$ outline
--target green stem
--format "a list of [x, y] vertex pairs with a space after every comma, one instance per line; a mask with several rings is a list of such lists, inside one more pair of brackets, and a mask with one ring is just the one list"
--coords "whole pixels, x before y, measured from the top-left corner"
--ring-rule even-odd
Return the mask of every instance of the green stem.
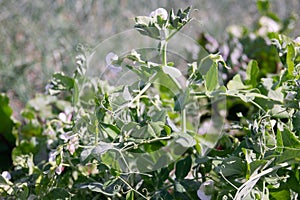
[[95, 145], [99, 144], [98, 143], [99, 129], [98, 125], [99, 123], [97, 118], [95, 121]]
[[163, 66], [167, 66], [167, 41], [166, 40], [162, 40], [161, 42], [162, 48], [162, 62]]
[[182, 111], [181, 116], [181, 129], [184, 134], [186, 131], [186, 111], [185, 107]]
[[143, 198], [145, 199], [149, 199], [149, 198], [145, 196], [141, 193], [135, 189], [125, 180], [121, 177], [117, 177], [127, 186], [128, 186], [130, 191], [134, 191], [135, 192]]
[[129, 106], [131, 106], [131, 104], [132, 104], [136, 101], [149, 89], [152, 84], [152, 82], [148, 82], [144, 87], [137, 95], [137, 96], [134, 97], [130, 102], [125, 104], [125, 105], [120, 106], [116, 111], [113, 112], [116, 113], [120, 111]]

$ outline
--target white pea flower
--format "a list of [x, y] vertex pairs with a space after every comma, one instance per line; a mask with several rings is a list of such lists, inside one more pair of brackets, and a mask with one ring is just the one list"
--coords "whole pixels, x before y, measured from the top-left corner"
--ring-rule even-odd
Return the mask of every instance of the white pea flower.
[[3, 171], [1, 175], [4, 179], [9, 180], [11, 179], [11, 176], [9, 172], [7, 171]]
[[55, 172], [59, 175], [64, 171], [64, 167], [61, 163], [56, 169]]
[[198, 196], [200, 200], [209, 200], [211, 199], [211, 195], [206, 193], [210, 193], [213, 187], [214, 183], [212, 180], [208, 180], [201, 184], [200, 188], [197, 191], [197, 196]]
[[296, 92], [292, 91], [293, 92], [288, 92], [285, 98], [285, 100], [289, 101], [293, 101], [295, 98], [297, 94]]
[[149, 16], [153, 18], [157, 18], [157, 16], [161, 16], [162, 19], [167, 20], [168, 16], [168, 12], [163, 8], [160, 8], [156, 9], [157, 10], [151, 12]]
[[78, 147], [79, 143], [78, 138], [77, 136], [73, 137], [72, 137], [69, 142], [67, 146], [67, 148], [71, 154], [72, 155], [73, 155], [75, 151]]
[[55, 162], [56, 158], [56, 154], [58, 153], [55, 152], [51, 152], [50, 151], [49, 156], [48, 162]]
[[259, 23], [261, 26], [262, 27], [258, 30], [258, 34], [260, 35], [264, 35], [270, 32], [277, 32], [279, 31], [281, 27], [277, 22], [270, 18], [265, 16], [264, 16], [260, 18]]
[[53, 139], [48, 139], [47, 142], [47, 148], [50, 149], [51, 149], [51, 146], [54, 141]]
[[64, 142], [70, 141], [69, 140], [73, 137], [74, 137], [73, 133], [70, 131], [68, 132], [64, 132], [64, 133], [59, 135], [59, 138], [63, 140], [64, 140]]
[[48, 94], [50, 89], [52, 89], [54, 86], [53, 85], [49, 83], [49, 85], [48, 83], [45, 87], [45, 94]]
[[58, 117], [62, 122], [67, 123], [71, 123], [72, 115], [73, 114], [67, 114], [63, 112], [59, 113]]
[[115, 62], [118, 61], [119, 57], [115, 53], [111, 52], [107, 54], [105, 60], [106, 58], [106, 64], [108, 68], [115, 72], [118, 72], [122, 70], [122, 69], [119, 65], [115, 65]]
[[297, 44], [300, 45], [300, 36], [296, 37], [293, 41]]

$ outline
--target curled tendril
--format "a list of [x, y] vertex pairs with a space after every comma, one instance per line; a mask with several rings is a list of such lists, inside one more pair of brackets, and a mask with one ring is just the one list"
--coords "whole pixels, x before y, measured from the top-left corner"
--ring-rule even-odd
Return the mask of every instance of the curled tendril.
[[142, 191], [143, 194], [144, 192], [145, 196], [149, 196], [150, 193], [148, 192], [147, 188], [143, 188]]
[[124, 188], [120, 188], [120, 193], [122, 194], [126, 194], [131, 191], [133, 190], [131, 189], [125, 190]]
[[118, 185], [118, 184], [114, 186], [114, 192], [119, 192], [119, 190], [122, 194], [123, 193], [123, 189], [122, 189], [121, 185]]

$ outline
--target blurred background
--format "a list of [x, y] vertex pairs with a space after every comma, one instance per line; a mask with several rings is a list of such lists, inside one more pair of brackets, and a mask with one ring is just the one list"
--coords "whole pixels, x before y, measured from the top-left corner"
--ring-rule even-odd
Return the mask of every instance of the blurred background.
[[[192, 5], [194, 10], [192, 15], [197, 19], [198, 25], [194, 27], [190, 33], [192, 38], [197, 38], [201, 32], [206, 32], [221, 42], [225, 35], [226, 27], [233, 24], [246, 26], [251, 29], [252, 24], [259, 18], [255, 0], [188, 0], [178, 0], [170, 1], [164, 0], [156, 1], [143, 0], [139, 1], [127, 0], [88, 0], [84, 1], [78, 0], [51, 0], [47, 1], [33, 0], [21, 0], [17, 1], [5, 0], [0, 0], [0, 92], [5, 92], [10, 96], [12, 109], [16, 111], [21, 109], [28, 100], [38, 92], [44, 93], [46, 84], [54, 71], [62, 71], [70, 75], [75, 69], [74, 61], [80, 44], [92, 48], [105, 39], [115, 34], [132, 28], [134, 15], [147, 15], [158, 7], [179, 9]], [[295, 17], [300, 9], [300, 0], [272, 0], [270, 9], [283, 19], [294, 13]], [[292, 38], [300, 35], [300, 22], [296, 19], [293, 30], [289, 33]]]

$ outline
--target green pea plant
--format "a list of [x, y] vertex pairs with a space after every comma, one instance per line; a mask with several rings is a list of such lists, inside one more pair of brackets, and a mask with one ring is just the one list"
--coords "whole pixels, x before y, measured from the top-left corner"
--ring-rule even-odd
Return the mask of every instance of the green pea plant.
[[[145, 58], [137, 50], [133, 50], [128, 54], [119, 56], [110, 51], [105, 58], [107, 69], [112, 71], [107, 77], [111, 79], [117, 73], [132, 72], [138, 79], [132, 83], [115, 86], [100, 78], [87, 76], [88, 66], [89, 52], [85, 50], [76, 58], [77, 68], [73, 76], [68, 76], [61, 72], [55, 74], [47, 87], [49, 95], [40, 95], [30, 101], [22, 113], [25, 123], [20, 129], [20, 133], [16, 133], [17, 145], [12, 153], [15, 169], [12, 174], [14, 183], [7, 178], [3, 178], [2, 193], [8, 197], [13, 196], [23, 199], [78, 199], [82, 198], [89, 199], [152, 199], [197, 198], [197, 191], [201, 183], [199, 175], [191, 171], [196, 157], [204, 155], [208, 148], [213, 148], [218, 138], [219, 131], [211, 131], [215, 134], [198, 134], [200, 114], [194, 109], [202, 109], [203, 113], [210, 115], [212, 104], [216, 113], [218, 104], [209, 102], [211, 98], [217, 101], [220, 92], [224, 92], [226, 88], [219, 89], [218, 72], [219, 63], [227, 67], [220, 55], [206, 55], [200, 62], [206, 67], [199, 68], [197, 62], [186, 63], [184, 67], [189, 71], [184, 75], [175, 67], [175, 63], [167, 61], [168, 49], [168, 43], [185, 25], [191, 21], [189, 17], [190, 8], [179, 10], [176, 15], [172, 9], [169, 13], [164, 9], [160, 7], [148, 16], [140, 16], [135, 18], [135, 29], [143, 35], [151, 38], [158, 45], [154, 50], [160, 59]], [[219, 123], [216, 127], [221, 128]]]
[[[295, 16], [291, 16], [281, 22], [275, 13], [270, 12], [269, 1], [257, 1], [257, 6], [261, 16], [252, 31], [245, 27], [233, 26], [229, 27], [229, 40], [223, 44], [214, 45], [223, 51], [225, 61], [231, 66], [230, 70], [225, 69], [223, 77], [225, 77], [228, 114], [226, 118], [230, 129], [225, 128], [223, 136], [216, 147], [207, 156], [202, 165], [206, 167], [204, 173], [209, 173], [208, 180], [202, 184], [202, 191], [206, 189], [207, 193], [200, 193], [203, 198], [222, 199], [293, 199], [299, 198], [299, 143], [299, 57], [299, 37], [294, 40], [284, 35], [291, 30]], [[204, 42], [206, 38], [200, 38], [201, 44], [207, 47], [212, 45]], [[208, 41], [214, 41], [210, 37]], [[230, 49], [226, 53], [224, 49]]]
[[[39, 94], [28, 102], [22, 113], [22, 122], [13, 119], [8, 97], [2, 93], [0, 97], [0, 119], [7, 124], [0, 132], [7, 141], [5, 151], [12, 150], [11, 155], [13, 168], [2, 172], [0, 179], [0, 194], [3, 199], [168, 199], [237, 199], [295, 199], [299, 198], [300, 122], [300, 44], [299, 39], [291, 39], [279, 31], [269, 30], [263, 32], [259, 31], [250, 34], [245, 30], [242, 36], [231, 36], [228, 46], [234, 41], [239, 41], [245, 46], [242, 58], [233, 60], [234, 55], [224, 59], [218, 51], [209, 53], [199, 46], [205, 44], [199, 39], [197, 56], [181, 56], [179, 48], [188, 40], [180, 32], [192, 22], [190, 7], [176, 12], [159, 8], [148, 15], [134, 18], [134, 31], [141, 34], [134, 37], [136, 44], [139, 36], [144, 41], [150, 41], [151, 46], [140, 46], [117, 53], [118, 49], [104, 49], [105, 55], [101, 57], [97, 53], [107, 47], [102, 43], [93, 49], [82, 46], [75, 61], [76, 67], [74, 74], [70, 76], [60, 72], [55, 73], [46, 88], [47, 94]], [[264, 19], [277, 20], [272, 13], [268, 12], [268, 1], [256, 1]], [[272, 58], [264, 56], [265, 51], [255, 54], [247, 48], [258, 40], [262, 47], [272, 53]], [[103, 62], [91, 62], [99, 57]], [[236, 68], [239, 63], [242, 63], [237, 73]], [[276, 72], [266, 70], [275, 67]], [[241, 106], [247, 110], [239, 110]]]

